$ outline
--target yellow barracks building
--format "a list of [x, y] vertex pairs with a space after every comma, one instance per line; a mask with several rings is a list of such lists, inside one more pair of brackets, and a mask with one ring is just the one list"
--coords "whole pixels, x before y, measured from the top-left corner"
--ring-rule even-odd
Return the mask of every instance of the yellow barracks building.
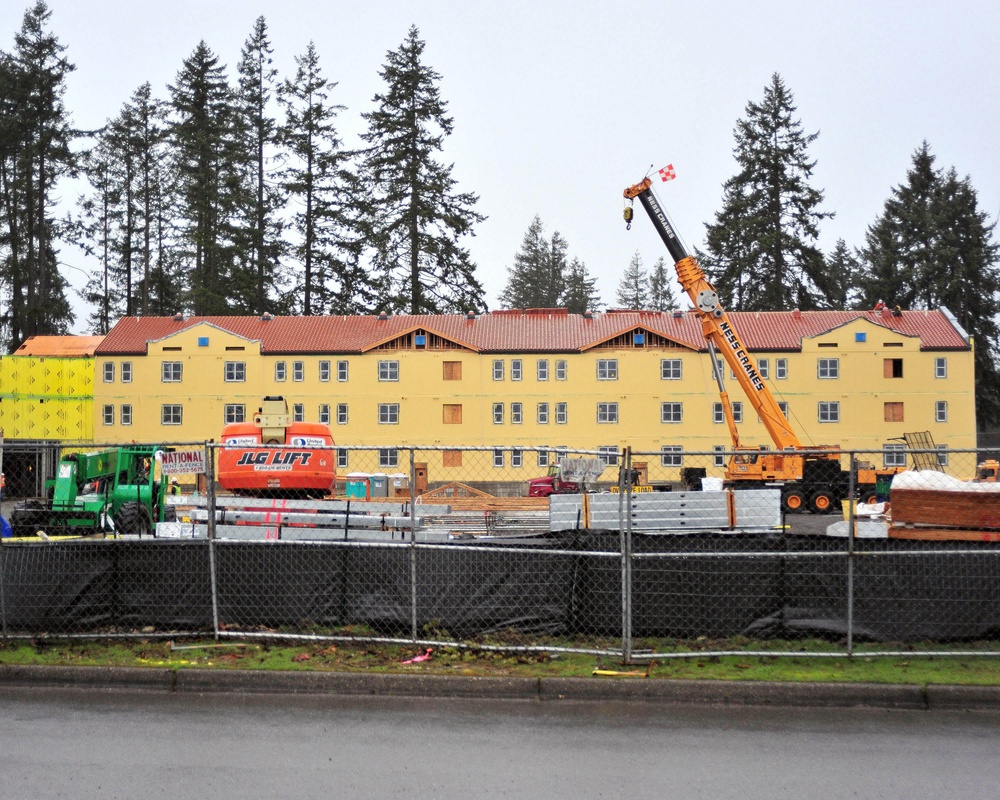
[[[225, 423], [251, 419], [263, 396], [284, 395], [296, 419], [330, 423], [336, 443], [394, 449], [409, 445], [613, 449], [623, 446], [663, 455], [650, 461], [649, 478], [676, 479], [676, 451], [704, 453], [732, 448], [699, 320], [691, 313], [631, 311], [571, 314], [561, 309], [529, 309], [465, 315], [324, 317], [150, 317], [121, 319], [94, 351], [93, 434], [95, 442], [187, 442], [219, 438]], [[939, 447], [975, 448], [973, 343], [946, 309], [929, 311], [730, 312], [732, 322], [757, 359], [763, 377], [806, 444], [838, 444], [847, 449], [882, 450], [890, 465], [900, 457], [895, 439], [910, 431], [930, 431]], [[772, 444], [729, 369], [724, 376], [744, 444]], [[464, 476], [499, 480], [534, 477], [548, 459], [507, 454], [492, 459], [493, 475]], [[346, 460], [357, 454], [341, 453], [341, 469], [359, 466]], [[405, 468], [404, 458], [379, 466]], [[442, 454], [427, 453], [431, 469]]]

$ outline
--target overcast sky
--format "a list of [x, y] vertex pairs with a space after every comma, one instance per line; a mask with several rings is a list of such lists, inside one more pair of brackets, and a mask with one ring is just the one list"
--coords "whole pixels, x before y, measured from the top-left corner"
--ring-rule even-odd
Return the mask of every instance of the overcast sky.
[[[774, 71], [793, 94], [805, 132], [820, 132], [810, 151], [817, 162], [812, 185], [826, 192], [823, 209], [837, 214], [823, 225], [820, 244], [828, 252], [839, 237], [856, 248], [894, 187], [905, 181], [913, 152], [927, 139], [939, 165], [970, 176], [982, 209], [995, 218], [1000, 208], [1000, 159], [996, 155], [1000, 114], [997, 60], [1000, 2], [983, 0], [940, 2], [857, 1], [699, 2], [577, 0], [573, 2], [390, 2], [177, 0], [50, 0], [51, 26], [75, 67], [65, 101], [78, 128], [99, 128], [147, 80], [160, 98], [202, 38], [234, 74], [241, 48], [258, 15], [265, 15], [280, 77], [293, 75], [295, 58], [314, 40], [326, 77], [338, 83], [331, 100], [346, 106], [338, 124], [349, 145], [355, 144], [374, 94], [385, 87], [377, 73], [414, 23], [426, 44], [423, 61], [441, 75], [440, 89], [455, 123], [442, 158], [453, 164], [458, 189], [480, 195], [478, 210], [489, 217], [467, 241], [492, 309], [506, 283], [507, 271], [535, 214], [540, 216], [549, 235], [557, 229], [596, 277], [605, 305], [613, 305], [619, 278], [637, 250], [647, 267], [666, 251], [642, 212], [629, 233], [621, 220], [623, 188], [670, 162], [679, 176], [656, 190], [690, 248], [703, 245], [705, 226], [719, 209], [722, 183], [734, 174], [733, 131], [749, 100], [760, 101]], [[7, 0], [0, 5], [0, 48], [9, 51], [30, 0]], [[79, 287], [83, 276], [69, 269], [65, 277]]]

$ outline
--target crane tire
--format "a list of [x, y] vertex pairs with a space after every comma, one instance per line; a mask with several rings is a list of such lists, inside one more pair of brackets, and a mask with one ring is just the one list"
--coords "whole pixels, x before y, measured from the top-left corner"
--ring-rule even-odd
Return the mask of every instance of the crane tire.
[[810, 502], [810, 509], [817, 514], [826, 514], [832, 511], [834, 504], [834, 498], [830, 491], [824, 490], [818, 490], [811, 495]]
[[799, 489], [793, 488], [785, 491], [782, 496], [782, 506], [786, 513], [799, 513], [805, 510], [806, 506], [806, 499], [804, 493]]

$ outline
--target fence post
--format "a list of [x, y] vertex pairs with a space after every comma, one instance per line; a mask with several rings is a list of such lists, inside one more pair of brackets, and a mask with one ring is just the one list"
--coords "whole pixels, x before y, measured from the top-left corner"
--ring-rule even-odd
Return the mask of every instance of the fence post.
[[5, 603], [6, 595], [4, 575], [5, 575], [5, 564], [7, 547], [5, 545], [2, 538], [0, 538], [0, 623], [2, 623], [2, 630], [3, 638], [7, 639], [8, 635]]
[[409, 552], [410, 560], [411, 608], [411, 637], [415, 643], [418, 638], [417, 605], [417, 563], [415, 511], [416, 500], [415, 491], [415, 451], [411, 446], [409, 450], [410, 470], [410, 506], [411, 528], [411, 539]]
[[856, 512], [855, 508], [857, 463], [856, 452], [851, 452], [849, 460], [850, 469], [848, 489], [847, 578], [846, 590], [847, 594], [847, 653], [849, 657], [853, 656], [854, 568], [854, 549], [856, 530]]
[[631, 512], [632, 486], [631, 447], [626, 446], [621, 453], [620, 462], [624, 468], [619, 470], [619, 525], [621, 533], [622, 565], [622, 660], [626, 665], [632, 661], [632, 552], [632, 516]]
[[208, 542], [211, 596], [214, 640], [218, 643], [220, 636], [217, 571], [215, 545], [216, 531], [215, 521], [216, 511], [215, 476], [214, 461], [214, 449], [211, 442], [206, 442], [205, 447], [206, 454], [205, 463], [205, 470], [207, 521], [207, 536]]

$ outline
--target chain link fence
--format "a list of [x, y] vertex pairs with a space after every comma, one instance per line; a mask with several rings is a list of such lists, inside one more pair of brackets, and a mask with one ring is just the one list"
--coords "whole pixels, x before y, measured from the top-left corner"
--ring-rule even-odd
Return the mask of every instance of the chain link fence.
[[934, 653], [1000, 655], [1000, 484], [990, 455], [908, 443], [874, 452], [685, 451], [670, 445], [652, 453], [618, 449], [321, 446], [314, 443], [257, 447], [203, 442], [144, 448], [8, 444], [3, 450], [5, 535], [0, 546], [0, 620], [4, 637], [213, 637], [390, 642], [491, 649], [585, 652], [631, 659], [737, 654], [815, 656]]

